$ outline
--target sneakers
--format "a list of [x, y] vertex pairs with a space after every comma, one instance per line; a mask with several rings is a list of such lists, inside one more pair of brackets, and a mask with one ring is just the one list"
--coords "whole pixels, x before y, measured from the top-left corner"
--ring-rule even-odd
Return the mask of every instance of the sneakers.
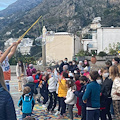
[[58, 111], [55, 113], [56, 117], [59, 113], [60, 115], [60, 111]]
[[82, 117], [80, 115], [76, 114], [75, 113], [75, 117], [80, 118], [78, 117]]
[[43, 104], [42, 107], [44, 109], [48, 108]]

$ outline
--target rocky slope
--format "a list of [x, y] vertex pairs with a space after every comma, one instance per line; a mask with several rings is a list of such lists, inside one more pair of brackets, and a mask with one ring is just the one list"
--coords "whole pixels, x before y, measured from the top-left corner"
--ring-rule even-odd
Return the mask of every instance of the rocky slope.
[[[42, 2], [40, 2], [40, 0], [26, 0], [27, 1], [33, 1], [33, 3], [38, 3], [34, 7], [26, 8], [27, 7], [26, 3], [22, 2], [18, 4], [20, 5], [15, 5], [15, 3], [10, 6], [14, 6], [14, 5], [18, 7], [22, 5], [25, 9], [27, 9], [22, 12], [19, 12], [22, 10], [19, 10], [9, 14], [11, 18], [4, 20], [5, 19], [0, 20], [0, 27], [2, 28], [0, 31], [0, 38], [2, 39], [6, 39], [12, 37], [18, 37], [24, 33], [37, 18], [41, 15], [43, 16], [43, 23], [41, 19], [39, 26], [38, 24], [28, 33], [26, 37], [32, 37], [34, 38], [40, 35], [40, 31], [42, 27], [42, 23], [46, 26], [48, 30], [59, 31], [65, 31], [74, 32], [74, 30], [78, 30], [83, 27], [88, 26], [86, 25], [90, 24], [94, 17], [98, 17], [98, 16], [102, 17], [102, 25], [105, 26], [109, 26], [113, 25], [116, 26], [120, 26], [120, 20], [119, 22], [120, 16], [120, 9], [119, 0], [42, 0]], [[9, 11], [7, 7], [6, 11]], [[9, 5], [9, 9], [11, 8]], [[14, 17], [11, 16], [14, 15]], [[22, 0], [17, 0], [20, 1]], [[14, 13], [16, 12], [17, 14]], [[7, 17], [7, 12], [6, 15]], [[5, 34], [8, 33], [10, 34]]]

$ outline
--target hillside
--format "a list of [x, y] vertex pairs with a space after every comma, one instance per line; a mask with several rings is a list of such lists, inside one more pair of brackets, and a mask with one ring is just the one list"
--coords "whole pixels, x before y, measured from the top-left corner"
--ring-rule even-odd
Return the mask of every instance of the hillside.
[[[41, 15], [43, 16], [43, 23], [47, 28], [48, 30], [59, 31], [65, 31], [74, 32], [74, 29], [77, 30], [79, 30], [80, 26], [81, 28], [86, 26], [92, 22], [93, 18], [98, 16], [102, 17], [102, 25], [105, 26], [112, 26], [110, 25], [116, 26], [120, 26], [120, 20], [119, 22], [120, 16], [120, 9], [119, 0], [42, 0], [42, 2], [38, 1], [40, 2], [37, 3], [38, 0], [25, 0], [28, 1], [33, 1], [35, 5], [33, 8], [31, 7], [28, 9], [24, 6], [26, 10], [23, 12], [18, 11], [16, 10], [12, 13], [8, 13], [15, 16], [5, 20], [0, 20], [0, 27], [2, 28], [0, 31], [0, 38], [2, 39], [6, 39], [12, 37], [18, 37], [24, 33], [35, 20]], [[26, 37], [29, 37], [34, 38], [40, 35], [39, 26], [41, 30], [42, 24], [41, 20], [40, 22], [40, 27], [38, 24], [28, 33]], [[17, 5], [19, 9], [19, 7], [20, 5], [27, 4], [27, 3], [22, 2]], [[13, 4], [6, 9], [6, 11], [11, 8], [12, 5], [13, 7], [17, 3], [15, 3]], [[6, 32], [10, 32], [12, 33], [8, 35], [8, 33], [6, 36]], [[20, 1], [22, 0], [18, 0], [17, 2]], [[14, 21], [14, 23], [12, 22], [10, 21]], [[17, 14], [14, 13], [16, 12]]]

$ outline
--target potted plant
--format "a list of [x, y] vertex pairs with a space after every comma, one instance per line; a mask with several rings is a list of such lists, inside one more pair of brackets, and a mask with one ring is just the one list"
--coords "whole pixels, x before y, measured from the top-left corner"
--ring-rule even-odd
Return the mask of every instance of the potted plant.
[[92, 64], [95, 64], [97, 60], [96, 58], [97, 52], [98, 51], [91, 51], [92, 55], [91, 60]]

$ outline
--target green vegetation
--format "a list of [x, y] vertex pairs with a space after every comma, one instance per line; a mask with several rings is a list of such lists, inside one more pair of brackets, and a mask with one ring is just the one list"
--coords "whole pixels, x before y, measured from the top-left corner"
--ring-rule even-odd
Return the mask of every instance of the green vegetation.
[[108, 51], [110, 55], [117, 55], [118, 53], [119, 50], [120, 52], [120, 43], [118, 42], [117, 44], [113, 43], [114, 44], [109, 44], [109, 47], [104, 50], [107, 50]]
[[107, 56], [107, 53], [103, 51], [102, 51], [100, 52], [99, 52], [98, 56], [102, 57]]
[[11, 66], [12, 65], [16, 65], [19, 60], [23, 61], [23, 63], [26, 63], [31, 64], [29, 63], [33, 64], [36, 64], [36, 62], [35, 58], [30, 56], [31, 55], [23, 55], [19, 52], [15, 52], [17, 53], [9, 60]]
[[80, 51], [79, 52], [76, 56], [92, 56], [90, 55], [92, 54], [87, 51], [82, 50]]

